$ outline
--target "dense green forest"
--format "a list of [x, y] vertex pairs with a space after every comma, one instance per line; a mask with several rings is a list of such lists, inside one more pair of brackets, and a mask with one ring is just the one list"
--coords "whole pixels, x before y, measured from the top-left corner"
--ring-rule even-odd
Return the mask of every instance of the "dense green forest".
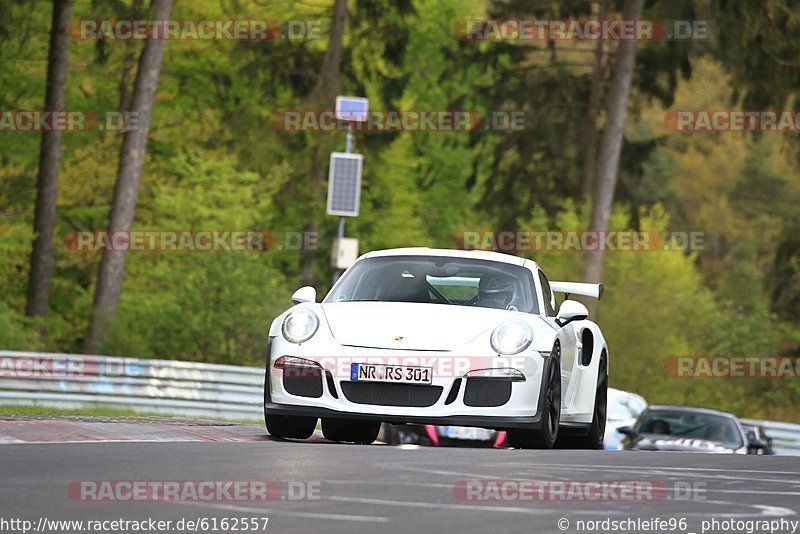
[[[331, 286], [330, 248], [338, 220], [325, 214], [325, 200], [312, 176], [327, 165], [328, 152], [344, 148], [344, 132], [286, 132], [274, 127], [283, 110], [319, 109], [320, 93], [367, 95], [374, 110], [524, 111], [525, 129], [505, 132], [357, 132], [354, 145], [365, 161], [360, 217], [348, 220], [347, 235], [359, 238], [361, 251], [400, 246], [453, 247], [455, 236], [466, 230], [584, 230], [590, 223], [592, 194], [585, 182], [587, 135], [601, 133], [619, 42], [605, 42], [598, 70], [593, 64], [595, 43], [566, 41], [473, 41], [460, 39], [456, 28], [463, 19], [576, 18], [596, 15], [599, 1], [351, 0], [347, 4], [337, 88], [324, 86], [335, 1], [284, 2], [265, 0], [176, 0], [170, 19], [251, 19], [320, 21], [320, 38], [260, 40], [169, 40], [165, 44], [133, 229], [260, 230], [280, 237], [319, 224], [318, 249], [302, 253], [279, 246], [268, 252], [202, 252], [128, 253], [118, 310], [97, 346], [100, 354], [260, 365], [270, 321], [289, 305], [292, 292], [309, 279], [323, 293]], [[800, 104], [800, 8], [795, 1], [647, 0], [642, 18], [712, 20], [708, 39], [689, 41], [642, 41], [638, 47], [610, 228], [703, 234], [702, 248], [689, 251], [606, 252], [603, 282], [607, 289], [596, 316], [611, 349], [610, 386], [642, 393], [649, 401], [711, 406], [744, 415], [799, 421], [800, 383], [795, 379], [690, 379], [669, 376], [665, 364], [672, 356], [800, 356], [800, 139], [797, 132], [674, 132], [664, 119], [673, 110], [797, 109]], [[45, 320], [25, 315], [41, 134], [0, 130], [0, 348], [83, 353], [101, 253], [71, 250], [68, 237], [75, 231], [107, 228], [123, 133], [96, 128], [63, 133], [49, 303]], [[43, 109], [53, 2], [42, 0], [0, 0], [0, 110]], [[69, 45], [66, 108], [103, 114], [126, 109], [143, 42], [72, 39]], [[132, 18], [146, 8], [137, 0], [75, 0], [71, 20]], [[525, 252], [541, 263], [551, 279], [580, 281], [585, 258], [580, 252]], [[623, 2], [608, 1], [609, 17], [621, 17]], [[593, 75], [598, 79], [597, 105], [591, 114]]]

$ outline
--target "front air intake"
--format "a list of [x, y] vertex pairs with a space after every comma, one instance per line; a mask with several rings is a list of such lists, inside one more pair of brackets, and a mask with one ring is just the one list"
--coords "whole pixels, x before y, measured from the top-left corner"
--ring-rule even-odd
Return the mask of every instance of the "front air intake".
[[442, 395], [443, 387], [439, 386], [416, 385], [374, 382], [356, 382], [342, 381], [340, 384], [344, 395], [349, 401], [360, 404], [407, 407], [428, 407], [434, 405]]
[[464, 405], [474, 407], [495, 407], [505, 405], [509, 400], [511, 395], [512, 381], [508, 378], [497, 378], [476, 377], [472, 378], [467, 378], [464, 396]]
[[323, 390], [323, 384], [322, 369], [308, 366], [298, 366], [286, 364], [282, 370], [282, 376], [284, 389], [290, 394], [303, 397], [318, 398], [322, 396]]

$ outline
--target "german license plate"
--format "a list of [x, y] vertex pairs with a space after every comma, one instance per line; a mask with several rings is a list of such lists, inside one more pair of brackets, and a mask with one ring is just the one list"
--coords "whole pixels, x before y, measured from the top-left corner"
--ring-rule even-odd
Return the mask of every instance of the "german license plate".
[[461, 427], [445, 426], [443, 432], [443, 436], [453, 439], [467, 440], [484, 441], [490, 440], [492, 438], [493, 432], [490, 430], [482, 428], [466, 427]]
[[432, 367], [422, 367], [395, 365], [390, 365], [359, 363], [351, 363], [351, 381], [370, 382], [410, 383], [428, 385], [432, 383]]

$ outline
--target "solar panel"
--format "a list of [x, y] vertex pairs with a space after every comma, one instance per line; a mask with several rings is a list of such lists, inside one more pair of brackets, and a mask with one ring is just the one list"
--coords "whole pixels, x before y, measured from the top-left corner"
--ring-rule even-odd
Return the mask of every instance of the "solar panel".
[[327, 207], [328, 215], [348, 216], [355, 217], [359, 214], [363, 156], [359, 154], [353, 154], [337, 152], [332, 152], [330, 159]]
[[368, 99], [361, 97], [338, 96], [336, 100], [336, 105], [335, 112], [337, 119], [349, 121], [362, 122], [367, 121], [368, 117]]

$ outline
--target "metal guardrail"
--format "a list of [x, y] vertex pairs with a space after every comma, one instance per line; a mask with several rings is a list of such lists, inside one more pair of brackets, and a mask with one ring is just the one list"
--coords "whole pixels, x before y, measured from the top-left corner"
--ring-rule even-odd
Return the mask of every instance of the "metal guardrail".
[[755, 420], [749, 419], [741, 419], [742, 423], [748, 425], [759, 426], [764, 429], [765, 435], [772, 439], [772, 446], [776, 454], [800, 456], [800, 425], [780, 422]]
[[259, 419], [263, 417], [263, 392], [264, 370], [259, 368], [174, 361], [64, 354], [0, 351], [0, 404], [46, 405], [64, 408], [95, 407], [106, 407], [169, 415], [207, 417], [236, 420]]
[[[18, 404], [54, 406], [63, 408], [106, 407], [169, 415], [207, 417], [235, 420], [261, 419], [263, 415], [263, 392], [264, 370], [260, 368], [175, 361], [47, 353], [0, 351], [0, 404]], [[800, 425], [779, 422], [742, 419], [743, 423], [762, 427], [773, 442], [773, 448], [777, 454], [800, 455]]]

